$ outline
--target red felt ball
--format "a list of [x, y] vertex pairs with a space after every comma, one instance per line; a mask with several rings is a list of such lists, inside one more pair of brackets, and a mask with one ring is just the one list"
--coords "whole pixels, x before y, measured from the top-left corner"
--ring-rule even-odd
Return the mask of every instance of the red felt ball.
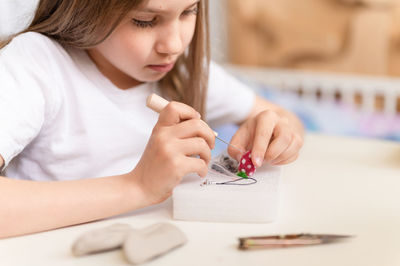
[[255, 167], [251, 159], [251, 151], [247, 151], [241, 158], [239, 164], [238, 171], [244, 173], [249, 177], [253, 175], [255, 171]]

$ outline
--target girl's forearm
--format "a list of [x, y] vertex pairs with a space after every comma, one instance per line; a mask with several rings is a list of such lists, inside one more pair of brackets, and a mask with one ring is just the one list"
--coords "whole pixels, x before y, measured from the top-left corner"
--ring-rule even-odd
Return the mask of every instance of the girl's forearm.
[[0, 238], [15, 236], [48, 230], [96, 220], [116, 215], [144, 207], [148, 205], [140, 188], [131, 174], [116, 176], [72, 181], [42, 182], [15, 180], [0, 177]]

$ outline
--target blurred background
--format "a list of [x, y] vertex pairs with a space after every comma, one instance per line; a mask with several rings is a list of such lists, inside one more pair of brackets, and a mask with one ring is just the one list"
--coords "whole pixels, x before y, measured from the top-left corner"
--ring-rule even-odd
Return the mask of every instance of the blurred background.
[[[236, 76], [266, 98], [276, 102], [293, 111], [302, 119], [308, 131], [320, 132], [325, 134], [346, 135], [400, 141], [400, 0], [245, 0], [210, 0], [212, 59], [223, 65]], [[38, 0], [0, 0], [0, 39], [24, 28], [30, 20]], [[231, 135], [234, 129], [233, 125], [218, 129], [224, 135]]]
[[[385, 139], [400, 142], [400, 0], [394, 0], [253, 0], [211, 0], [211, 35], [213, 59], [222, 64], [265, 97], [280, 104], [293, 111], [300, 117], [308, 130], [326, 134]], [[228, 134], [232, 132], [231, 128], [221, 129]]]
[[304, 69], [363, 74], [400, 76], [400, 1], [396, 0], [282, 0], [278, 1], [268, 0], [218, 0], [211, 1], [213, 37], [217, 48], [214, 52], [218, 59], [227, 60], [233, 63], [257, 66]]

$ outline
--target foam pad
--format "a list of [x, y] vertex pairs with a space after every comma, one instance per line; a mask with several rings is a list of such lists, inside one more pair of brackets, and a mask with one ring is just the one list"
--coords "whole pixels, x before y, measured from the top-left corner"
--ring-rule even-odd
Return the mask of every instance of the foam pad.
[[[197, 175], [193, 174], [184, 177], [182, 183], [175, 188], [173, 194], [173, 218], [179, 220], [218, 222], [271, 222], [276, 218], [278, 201], [278, 192], [280, 173], [280, 167], [264, 166], [257, 170], [253, 177], [258, 183], [247, 185], [216, 185], [215, 183], [233, 180], [237, 177], [221, 174], [210, 170], [206, 178], [202, 179]], [[246, 183], [251, 182], [251, 179], [244, 179], [239, 182]]]

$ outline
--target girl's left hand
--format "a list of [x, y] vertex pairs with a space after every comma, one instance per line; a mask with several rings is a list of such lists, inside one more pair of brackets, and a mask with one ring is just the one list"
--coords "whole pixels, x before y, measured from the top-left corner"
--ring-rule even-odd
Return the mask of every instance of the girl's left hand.
[[[280, 116], [277, 112], [270, 110], [266, 110], [261, 112], [256, 116], [247, 120], [238, 130], [233, 137], [231, 141], [231, 144], [245, 151], [252, 150], [251, 156], [253, 164], [257, 167], [260, 167], [264, 161], [272, 165], [281, 165], [290, 163], [296, 160], [299, 154], [299, 151], [303, 144], [303, 134], [302, 129], [290, 124], [288, 118]], [[239, 151], [229, 146], [228, 153], [239, 161], [243, 154]]]

